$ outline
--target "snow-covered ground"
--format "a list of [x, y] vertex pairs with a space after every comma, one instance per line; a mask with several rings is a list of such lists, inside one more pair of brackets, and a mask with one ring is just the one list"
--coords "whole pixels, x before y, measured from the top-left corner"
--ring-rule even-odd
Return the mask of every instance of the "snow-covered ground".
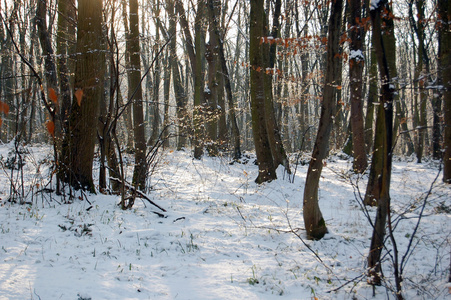
[[[350, 172], [351, 161], [336, 155], [329, 159], [322, 175], [319, 194], [321, 208], [330, 232], [321, 241], [307, 241], [303, 230], [302, 199], [307, 166], [298, 165], [294, 181], [279, 168], [277, 181], [257, 186], [254, 182], [258, 170], [252, 159], [246, 164], [230, 164], [227, 158], [205, 158], [200, 161], [193, 160], [187, 152], [165, 152], [149, 182], [153, 189], [148, 194], [149, 198], [167, 210], [166, 217], [160, 217], [153, 212], [159, 210], [146, 202], [138, 200], [132, 210], [124, 211], [118, 207], [119, 196], [87, 195], [88, 201], [79, 199], [80, 192], [75, 193], [76, 199], [69, 205], [53, 194], [38, 192], [47, 181], [51, 150], [47, 147], [29, 148], [24, 169], [25, 192], [32, 204], [19, 205], [8, 202], [11, 170], [4, 167], [11, 144], [0, 146], [2, 161], [0, 173], [0, 299], [271, 299], [394, 299], [393, 293], [386, 288], [394, 285], [391, 258], [393, 252], [391, 243], [387, 242], [390, 253], [384, 252], [384, 285], [373, 290], [366, 282], [365, 267], [372, 229], [355, 195], [357, 185], [364, 194], [367, 174], [360, 178]], [[405, 299], [451, 299], [449, 282], [451, 235], [451, 188], [441, 183], [441, 176], [433, 186], [424, 210], [424, 214], [411, 246], [412, 252], [403, 270], [404, 278], [403, 286]], [[391, 189], [393, 218], [400, 221], [394, 230], [400, 260], [406, 251], [425, 197], [438, 173], [438, 163], [417, 164], [411, 159], [394, 159]], [[375, 208], [369, 208], [371, 217], [375, 216]], [[19, 176], [12, 179], [18, 188]]]

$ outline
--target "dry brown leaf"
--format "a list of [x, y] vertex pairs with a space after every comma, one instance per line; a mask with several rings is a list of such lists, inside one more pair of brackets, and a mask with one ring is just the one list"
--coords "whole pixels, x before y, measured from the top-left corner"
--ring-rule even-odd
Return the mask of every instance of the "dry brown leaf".
[[83, 95], [83, 89], [78, 89], [77, 91], [76, 89], [75, 96], [77, 100], [78, 105], [81, 106], [82, 99]]
[[47, 129], [51, 136], [54, 137], [54, 135], [55, 125], [53, 121], [47, 121], [46, 124]]
[[1, 101], [0, 102], [0, 112], [4, 113], [6, 116], [9, 112], [9, 105]]
[[53, 103], [57, 104], [58, 102], [58, 97], [54, 89], [53, 88], [49, 88], [48, 90], [49, 96], [49, 98]]

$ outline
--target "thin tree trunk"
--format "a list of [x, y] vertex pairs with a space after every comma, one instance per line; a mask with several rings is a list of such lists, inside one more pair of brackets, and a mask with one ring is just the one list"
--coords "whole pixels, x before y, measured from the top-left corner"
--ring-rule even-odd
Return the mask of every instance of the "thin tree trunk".
[[318, 204], [318, 194], [319, 182], [324, 160], [328, 153], [329, 141], [332, 124], [332, 116], [335, 110], [334, 105], [335, 105], [334, 96], [336, 87], [334, 82], [337, 77], [335, 73], [337, 70], [336, 65], [342, 63], [341, 58], [336, 55], [339, 53], [339, 43], [343, 4], [343, 0], [335, 0], [331, 5], [331, 13], [328, 25], [329, 29], [327, 47], [327, 62], [323, 98], [321, 106], [321, 114], [320, 121], [311, 159], [309, 165], [304, 191], [303, 204], [303, 208], [304, 222], [307, 233], [308, 239], [321, 239], [328, 231]]
[[[161, 72], [162, 71], [160, 58], [161, 57], [157, 56], [154, 63], [155, 64], [152, 97], [152, 122], [151, 135], [148, 142], [148, 146], [153, 146], [158, 138], [160, 134], [160, 127], [161, 121], [159, 100], [160, 94]], [[154, 4], [156, 6], [155, 11], [156, 28], [155, 41], [155, 49], [154, 53], [157, 53], [160, 41], [160, 16], [159, 18], [160, 10], [160, 1], [156, 0]]]
[[363, 173], [366, 169], [368, 165], [365, 148], [363, 111], [362, 90], [363, 80], [362, 82], [364, 64], [363, 47], [363, 41], [365, 38], [365, 33], [362, 22], [361, 15], [362, 8], [361, 4], [361, 0], [350, 0], [350, 16], [349, 21], [351, 26], [350, 31], [350, 37], [351, 41], [350, 48], [349, 68], [350, 76], [350, 90], [351, 112], [351, 122], [353, 146], [353, 154], [354, 158], [353, 167], [354, 171], [358, 173]]
[[68, 66], [68, 60], [69, 48], [68, 43], [72, 42], [74, 37], [70, 35], [69, 24], [70, 20], [69, 18], [71, 9], [70, 6], [73, 5], [69, 0], [58, 0], [58, 18], [57, 22], [58, 26], [57, 37], [57, 60], [59, 83], [61, 98], [61, 117], [63, 130], [67, 130], [67, 118], [70, 113], [71, 98], [70, 77], [70, 72]]
[[[187, 142], [186, 136], [189, 131], [189, 116], [186, 108], [187, 104], [187, 98], [184, 86], [183, 86], [179, 68], [176, 47], [177, 40], [176, 39], [176, 18], [174, 8], [175, 8], [173, 0], [166, 0], [166, 5], [169, 18], [169, 36], [172, 40], [169, 44], [170, 53], [170, 64], [172, 75], [174, 92], [176, 101], [176, 113], [178, 121], [178, 126], [179, 128], [178, 133], [177, 150], [181, 150], [186, 146]], [[186, 44], [186, 48], [190, 56], [194, 57], [190, 61], [195, 62], [194, 46], [191, 37], [185, 34]], [[180, 22], [183, 29], [187, 26], [184, 11], [180, 11], [183, 7], [179, 0], [175, 0], [178, 13], [180, 17]], [[191, 65], [193, 74], [195, 71], [195, 66]]]
[[[264, 48], [268, 48], [268, 44], [262, 44], [264, 55], [264, 64], [261, 66], [264, 79], [265, 97], [265, 108], [267, 132], [273, 158], [274, 167], [276, 168], [280, 165], [284, 166], [288, 173], [291, 173], [288, 158], [284, 148], [279, 128], [277, 124], [274, 107], [273, 94], [273, 74], [266, 72], [268, 68], [273, 71], [275, 64], [276, 48], [276, 44], [269, 45], [269, 50]], [[272, 28], [270, 34], [273, 38], [277, 38], [279, 36], [280, 26], [279, 18], [281, 13], [281, 0], [276, 0], [275, 3]]]
[[443, 172], [443, 182], [451, 184], [451, 52], [451, 1], [447, 0], [438, 0], [438, 19], [440, 20], [439, 33], [439, 43], [440, 73], [443, 87], [444, 115], [444, 138], [443, 143], [444, 147], [443, 160], [444, 167]]
[[223, 41], [219, 38], [221, 37], [218, 23], [214, 8], [214, 4], [213, 0], [209, 0], [208, 5], [214, 33], [213, 38], [216, 39], [216, 43], [219, 47], [218, 51], [221, 68], [225, 85], [225, 89], [226, 93], [227, 101], [229, 108], [229, 116], [231, 124], [232, 129], [233, 147], [234, 145], [233, 158], [237, 160], [241, 158], [241, 138], [237, 122], [236, 115], [235, 106], [233, 98], [231, 83], [228, 69], [225, 57], [225, 53]]
[[200, 159], [203, 155], [205, 119], [204, 108], [205, 110], [204, 87], [204, 63], [205, 35], [203, 26], [204, 20], [204, 14], [205, 0], [199, 0], [194, 26], [195, 28], [195, 62], [190, 63], [197, 65], [193, 71], [194, 75], [194, 100], [193, 123], [193, 129], [194, 159]]
[[[378, 204], [368, 259], [369, 276], [368, 281], [371, 285], [381, 285], [381, 255], [384, 245], [386, 221], [390, 213], [390, 184], [392, 159], [393, 127], [393, 112], [394, 90], [391, 80], [387, 54], [394, 49], [389, 50], [386, 48], [392, 45], [385, 45], [382, 34], [386, 34], [390, 35], [394, 34], [393, 20], [384, 18], [383, 21], [381, 15], [382, 10], [390, 12], [390, 9], [386, 1], [382, 1], [370, 11], [373, 28], [372, 43], [377, 55], [381, 84], [381, 95], [376, 124], [376, 128], [375, 149], [371, 168], [370, 179], [376, 171], [375, 179], [378, 183], [378, 194], [377, 198], [373, 198]], [[382, 33], [382, 20], [386, 25], [386, 32]], [[375, 170], [374, 165], [376, 162], [380, 165], [380, 169]], [[397, 290], [400, 283], [396, 280]]]
[[143, 110], [143, 99], [141, 81], [141, 61], [139, 31], [138, 0], [129, 0], [130, 18], [129, 17], [130, 24], [129, 42], [127, 44], [130, 57], [130, 65], [128, 93], [128, 101], [132, 101], [133, 117], [135, 153], [135, 162], [132, 182], [136, 188], [143, 190], [145, 189], [147, 174], [146, 149], [145, 128]]

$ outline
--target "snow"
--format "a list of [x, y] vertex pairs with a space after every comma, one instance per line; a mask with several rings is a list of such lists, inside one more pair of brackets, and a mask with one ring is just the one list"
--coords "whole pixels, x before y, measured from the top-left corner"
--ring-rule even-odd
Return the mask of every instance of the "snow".
[[352, 59], [358, 61], [362, 61], [364, 60], [364, 56], [361, 50], [360, 49], [358, 50], [351, 50], [350, 52], [349, 59], [352, 60]]
[[381, 0], [371, 0], [370, 5], [370, 10], [374, 10], [378, 8], [380, 4]]
[[[260, 186], [254, 183], [258, 170], [251, 155], [247, 164], [232, 164], [224, 157], [193, 160], [187, 152], [167, 152], [163, 154], [156, 172], [149, 181], [153, 189], [147, 195], [169, 212], [163, 219], [152, 212], [158, 209], [138, 200], [132, 210], [122, 211], [117, 205], [119, 196], [87, 195], [90, 203], [78, 199], [69, 204], [58, 204], [56, 195], [36, 193], [31, 206], [8, 203], [10, 169], [3, 168], [0, 182], [0, 300], [14, 299], [294, 299], [386, 299], [394, 294], [382, 287], [376, 287], [374, 298], [372, 288], [366, 284], [365, 267], [372, 229], [354, 195], [357, 186], [363, 193], [368, 175], [358, 176], [350, 172], [352, 161], [343, 156], [331, 156], [323, 170], [319, 192], [320, 206], [330, 232], [320, 241], [306, 241], [302, 215], [302, 198], [307, 166], [298, 165], [293, 184], [282, 169], [278, 169], [278, 180]], [[415, 248], [404, 271], [404, 295], [406, 299], [449, 299], [447, 279], [449, 268], [451, 191], [438, 179], [426, 204], [426, 210], [414, 242]], [[401, 255], [405, 252], [425, 196], [438, 172], [438, 163], [430, 162], [415, 164], [413, 159], [394, 159], [391, 190], [393, 216], [400, 220], [395, 230], [397, 244]], [[47, 177], [51, 150], [47, 147], [33, 147], [26, 156], [26, 191], [32, 185], [43, 184]], [[394, 284], [390, 261], [386, 254], [383, 265], [388, 286]], [[11, 146], [3, 144], [0, 148], [3, 163]], [[320, 257], [323, 263], [319, 262], [308, 246]], [[375, 208], [369, 208], [370, 215], [374, 218]]]

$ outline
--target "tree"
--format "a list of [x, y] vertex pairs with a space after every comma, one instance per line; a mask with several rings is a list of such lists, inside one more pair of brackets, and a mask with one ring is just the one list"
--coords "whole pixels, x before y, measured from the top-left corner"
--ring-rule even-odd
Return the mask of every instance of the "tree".
[[349, 20], [350, 24], [350, 53], [349, 62], [350, 84], [351, 118], [352, 140], [354, 160], [353, 167], [354, 171], [358, 173], [363, 173], [367, 167], [367, 161], [365, 148], [364, 129], [363, 111], [362, 90], [362, 79], [364, 63], [363, 50], [363, 41], [365, 37], [365, 33], [363, 21], [361, 15], [362, 9], [361, 0], [350, 0], [350, 16]]
[[202, 157], [203, 153], [204, 140], [205, 114], [204, 79], [204, 63], [205, 43], [204, 20], [204, 16], [206, 1], [199, 0], [198, 3], [197, 11], [194, 24], [195, 30], [195, 57], [190, 56], [191, 62], [191, 66], [196, 66], [191, 70], [194, 74], [194, 100], [193, 123], [194, 137], [193, 135], [194, 149], [194, 158], [199, 159]]
[[69, 114], [71, 102], [71, 91], [70, 82], [71, 66], [69, 58], [69, 54], [75, 53], [73, 47], [69, 44], [75, 41], [75, 5], [72, 0], [58, 0], [58, 17], [57, 22], [58, 26], [56, 43], [58, 78], [61, 97], [61, 103], [60, 112], [63, 127], [67, 126], [67, 115]]
[[98, 118], [99, 114], [99, 104], [102, 98], [105, 69], [105, 55], [103, 51], [102, 28], [102, 0], [78, 0], [77, 56], [75, 66], [75, 89], [68, 124], [68, 133], [64, 137], [62, 146], [60, 178], [74, 187], [95, 192], [92, 174], [92, 170]]
[[[375, 18], [382, 18], [382, 21], [372, 19], [373, 31], [372, 43], [375, 50], [379, 71], [379, 80], [381, 84], [389, 86], [394, 90], [397, 83], [395, 81], [397, 77], [396, 60], [396, 41], [394, 31], [394, 18], [389, 6], [385, 4], [381, 4], [383, 10], [387, 9], [389, 13], [383, 13]], [[385, 104], [380, 104], [377, 111], [376, 124], [372, 157], [368, 182], [364, 199], [365, 205], [377, 206], [379, 199], [384, 197], [381, 185], [386, 183], [382, 181], [382, 175], [385, 171], [387, 160], [385, 156], [387, 150], [391, 156], [393, 141], [391, 141], [388, 149], [386, 149], [384, 133], [389, 129], [385, 127], [384, 122], [385, 115], [381, 115], [387, 110], [380, 107]], [[374, 27], [374, 21], [383, 22], [384, 26], [381, 25], [381, 36], [382, 42], [374, 38], [374, 33], [378, 31]], [[387, 70], [385, 75], [379, 60], [382, 54], [387, 65]], [[392, 98], [391, 104], [395, 105], [397, 94], [392, 91]], [[390, 128], [392, 137], [394, 140], [394, 128], [392, 125]], [[384, 53], [378, 52], [378, 47], [383, 47]], [[374, 9], [371, 9], [370, 14], [374, 13]], [[382, 43], [383, 46], [377, 45], [375, 43]]]
[[[388, 54], [390, 45], [384, 41], [383, 34], [389, 35], [393, 35], [393, 21], [390, 15], [390, 8], [386, 1], [380, 1], [378, 4], [371, 3], [370, 13], [373, 27], [372, 36], [372, 43], [377, 55], [378, 64], [381, 84], [381, 90], [380, 103], [377, 114], [373, 158], [371, 167], [370, 180], [376, 180], [377, 195], [373, 195], [372, 199], [377, 202], [377, 208], [376, 219], [374, 223], [373, 231], [368, 259], [369, 276], [368, 281], [371, 285], [381, 285], [381, 255], [384, 244], [386, 221], [390, 214], [390, 185], [392, 160], [393, 126], [393, 111], [394, 89], [391, 83], [390, 70], [388, 60]], [[385, 21], [385, 33], [382, 29], [382, 22]], [[400, 283], [396, 282], [397, 288]]]
[[308, 239], [321, 239], [327, 232], [327, 228], [318, 204], [318, 190], [320, 177], [323, 166], [323, 161], [326, 157], [328, 153], [329, 140], [332, 124], [332, 118], [335, 103], [334, 96], [336, 87], [334, 81], [336, 77], [337, 64], [341, 64], [341, 59], [338, 54], [339, 52], [339, 43], [343, 4], [343, 0], [333, 0], [331, 6], [331, 15], [330, 13], [327, 47], [327, 61], [323, 97], [321, 105], [321, 115], [316, 138], [311, 159], [309, 165], [304, 191], [303, 204], [303, 210], [304, 222], [307, 233]]
[[[280, 165], [284, 166], [288, 173], [291, 173], [288, 160], [282, 140], [279, 127], [275, 116], [273, 96], [273, 77], [270, 70], [274, 70], [276, 55], [276, 44], [272, 43], [269, 43], [269, 48], [267, 44], [262, 45], [264, 63], [262, 66], [262, 70], [264, 79], [265, 97], [265, 107], [266, 123], [268, 138], [270, 144], [274, 167], [276, 168]], [[269, 33], [273, 40], [279, 36], [280, 27], [280, 23], [279, 19], [281, 14], [281, 0], [276, 0], [274, 6], [272, 29]]]
[[250, 91], [251, 105], [252, 125], [255, 149], [259, 168], [259, 173], [255, 181], [261, 183], [272, 180], [277, 178], [266, 126], [265, 97], [265, 84], [264, 71], [265, 71], [263, 47], [261, 41], [265, 34], [266, 15], [264, 9], [264, 0], [251, 0], [250, 5], [250, 27], [249, 32], [250, 40], [249, 44], [250, 76]]
[[143, 110], [143, 98], [141, 82], [141, 57], [140, 50], [139, 27], [138, 2], [137, 0], [130, 0], [129, 4], [130, 6], [129, 16], [130, 27], [129, 39], [127, 42], [127, 51], [129, 52], [130, 62], [130, 70], [128, 73], [128, 101], [132, 101], [133, 115], [134, 142], [135, 158], [133, 177], [132, 183], [141, 190], [144, 190], [146, 182], [147, 173], [146, 150], [146, 145]]
[[[415, 74], [415, 84], [418, 90], [415, 96], [415, 116], [418, 132], [416, 142], [416, 150], [417, 162], [421, 163], [423, 155], [427, 124], [426, 113], [427, 95], [428, 91], [426, 89], [428, 79], [430, 71], [429, 64], [429, 60], [424, 41], [425, 29], [424, 0], [416, 0], [418, 24], [414, 21], [412, 5], [413, 7], [413, 0], [409, 4], [409, 18], [414, 31], [418, 39], [418, 59]], [[418, 97], [419, 96], [420, 101], [418, 104]]]
[[212, 32], [212, 39], [218, 47], [218, 52], [221, 70], [221, 73], [225, 82], [225, 88], [228, 106], [229, 106], [229, 115], [232, 129], [230, 130], [232, 131], [233, 147], [234, 147], [233, 156], [236, 160], [241, 158], [241, 148], [240, 133], [238, 127], [235, 108], [232, 91], [231, 82], [227, 65], [226, 63], [224, 45], [223, 39], [220, 33], [215, 6], [214, 0], [208, 0], [208, 6], [211, 20]]
[[[188, 29], [188, 24], [182, 4], [177, 0], [175, 4], [173, 0], [166, 0], [166, 7], [169, 18], [169, 29], [168, 33], [171, 40], [169, 44], [170, 54], [170, 67], [172, 72], [173, 86], [176, 102], [176, 109], [177, 119], [179, 123], [179, 130], [178, 135], [177, 150], [183, 149], [186, 145], [186, 136], [188, 132], [189, 124], [189, 118], [187, 110], [187, 96], [181, 78], [176, 49], [177, 40], [176, 37], [176, 32], [177, 20], [174, 9], [175, 9], [180, 17], [180, 22], [184, 31]], [[186, 46], [189, 57], [194, 56], [193, 43], [190, 33], [189, 36], [185, 31]]]
[[444, 116], [444, 150], [443, 161], [444, 165], [443, 178], [443, 182], [451, 184], [451, 52], [451, 1], [443, 0], [438, 0], [438, 11], [439, 45], [440, 74], [443, 86]]

